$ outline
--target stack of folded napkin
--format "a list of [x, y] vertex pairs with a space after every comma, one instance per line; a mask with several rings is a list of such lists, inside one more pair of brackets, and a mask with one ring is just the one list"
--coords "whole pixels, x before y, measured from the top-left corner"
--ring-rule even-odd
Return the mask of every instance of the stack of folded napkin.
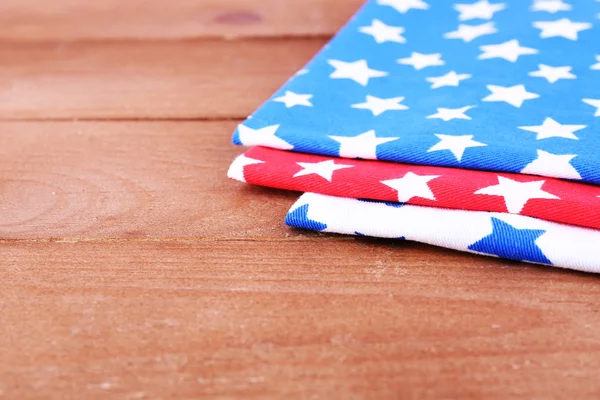
[[325, 48], [236, 130], [233, 140], [238, 145], [253, 146], [231, 164], [229, 177], [243, 182], [305, 192], [289, 211], [285, 221], [290, 226], [327, 232], [411, 240], [474, 253], [599, 273], [600, 269], [600, 2], [592, 0], [565, 2], [561, 0], [507, 0], [491, 3], [487, 0], [466, 4], [435, 0], [375, 0], [367, 2]]

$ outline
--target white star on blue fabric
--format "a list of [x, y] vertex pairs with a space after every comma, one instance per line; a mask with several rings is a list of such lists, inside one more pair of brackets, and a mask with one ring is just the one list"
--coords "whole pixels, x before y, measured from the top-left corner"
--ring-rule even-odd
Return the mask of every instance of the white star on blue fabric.
[[520, 129], [536, 133], [537, 133], [536, 139], [539, 140], [555, 137], [559, 137], [577, 140], [579, 138], [573, 133], [585, 128], [586, 128], [586, 125], [572, 125], [562, 124], [549, 117], [548, 117], [543, 121], [542, 125], [536, 126], [522, 126], [518, 128]]
[[352, 137], [340, 136], [328, 136], [340, 144], [339, 152], [338, 153], [340, 157], [371, 159], [377, 159], [377, 147], [382, 144], [399, 139], [398, 137], [377, 137], [374, 130], [371, 130]]
[[459, 163], [462, 159], [464, 153], [467, 148], [476, 147], [486, 146], [486, 144], [473, 140], [473, 135], [455, 135], [435, 134], [441, 140], [427, 151], [430, 152], [445, 150], [449, 150], [455, 157]]
[[284, 95], [273, 99], [273, 101], [278, 102], [284, 103], [287, 108], [290, 108], [296, 106], [304, 106], [311, 107], [313, 106], [310, 100], [313, 96], [309, 94], [298, 94], [291, 91], [286, 91]]
[[531, 8], [532, 11], [543, 11], [548, 12], [553, 14], [560, 11], [568, 11], [572, 9], [571, 5], [563, 2], [562, 0], [534, 0], [534, 3]]
[[457, 30], [445, 33], [443, 38], [452, 39], [461, 39], [466, 42], [470, 42], [477, 38], [481, 36], [489, 35], [498, 32], [493, 22], [489, 22], [478, 25], [470, 25], [460, 24]]
[[367, 94], [365, 103], [359, 103], [351, 105], [352, 108], [363, 109], [368, 110], [372, 112], [374, 116], [378, 116], [382, 114], [387, 111], [398, 110], [405, 110], [409, 107], [399, 103], [404, 100], [404, 97], [396, 97], [385, 99], [376, 97]]
[[376, 42], [379, 44], [387, 42], [406, 43], [406, 39], [401, 34], [406, 30], [402, 27], [390, 26], [377, 19], [373, 19], [370, 26], [364, 26], [359, 28], [359, 31], [365, 34], [372, 36]]
[[446, 63], [441, 59], [442, 55], [440, 53], [426, 54], [421, 53], [417, 52], [413, 52], [409, 57], [399, 59], [397, 63], [401, 64], [413, 66], [416, 70], [420, 70], [428, 67], [435, 66], [441, 66]]
[[538, 64], [538, 70], [529, 73], [529, 76], [540, 77], [544, 78], [550, 83], [554, 83], [561, 79], [576, 79], [576, 75], [570, 72], [573, 68], [569, 66], [554, 67], [543, 64]]
[[563, 18], [555, 21], [542, 21], [534, 22], [533, 26], [541, 30], [540, 37], [543, 38], [562, 37], [574, 41], [578, 39], [578, 33], [585, 30], [591, 29], [592, 25], [591, 23], [583, 22], [573, 22], [567, 18]]
[[541, 96], [537, 95], [539, 94], [528, 92], [524, 85], [518, 85], [506, 87], [495, 85], [486, 85], [491, 94], [482, 99], [482, 101], [491, 102], [505, 102], [515, 107], [520, 108], [524, 101], [535, 99]]
[[594, 116], [600, 116], [600, 99], [583, 99], [583, 102], [593, 107], [595, 107], [597, 108], [595, 112]]
[[518, 40], [509, 40], [509, 41], [493, 45], [483, 45], [479, 47], [483, 53], [478, 57], [481, 60], [497, 58], [501, 58], [514, 63], [518, 60], [520, 56], [538, 54], [539, 52], [537, 49], [521, 46]]
[[382, 5], [389, 6], [393, 8], [400, 13], [404, 14], [405, 13], [412, 9], [422, 10], [426, 10], [430, 7], [427, 3], [421, 0], [377, 0], [377, 4]]
[[253, 129], [244, 125], [239, 125], [237, 133], [240, 144], [247, 146], [262, 145], [284, 150], [290, 150], [294, 148], [294, 146], [282, 139], [276, 136], [276, 133], [279, 128], [279, 125], [274, 125], [268, 126], [258, 129]]
[[458, 4], [454, 5], [455, 10], [460, 11], [459, 20], [462, 21], [473, 19], [492, 19], [495, 13], [504, 10], [506, 7], [504, 3], [490, 3], [486, 0], [481, 0], [471, 4]]
[[381, 71], [369, 68], [366, 60], [360, 60], [353, 62], [346, 62], [338, 60], [329, 60], [328, 63], [335, 68], [335, 71], [331, 73], [330, 78], [335, 79], [350, 79], [358, 83], [363, 86], [367, 86], [370, 78], [380, 78], [388, 75], [386, 71]]
[[427, 77], [426, 80], [432, 83], [431, 89], [436, 89], [441, 87], [448, 86], [458, 87], [461, 81], [471, 78], [471, 74], [458, 74], [454, 71], [451, 71], [446, 74], [441, 76], [433, 77]]

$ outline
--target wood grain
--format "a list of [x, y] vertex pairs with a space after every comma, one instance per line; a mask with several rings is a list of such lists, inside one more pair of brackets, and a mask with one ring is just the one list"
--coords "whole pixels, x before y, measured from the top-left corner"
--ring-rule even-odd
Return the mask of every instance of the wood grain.
[[96, 2], [85, 0], [5, 0], [0, 3], [0, 40], [23, 41], [47, 41], [155, 39], [185, 39], [189, 38], [299, 36], [332, 35], [359, 7], [364, 0], [304, 0], [298, 6], [287, 0], [172, 0], [167, 2], [151, 0], [105, 0]]
[[325, 42], [322, 38], [290, 42], [277, 40], [176, 42], [53, 44], [0, 44], [0, 119], [89, 119], [106, 118], [153, 119], [202, 118], [206, 119], [243, 118], [251, 113], [312, 57]]
[[3, 255], [0, 338], [0, 389], [7, 398], [164, 398], [285, 398], [522, 399], [597, 398], [600, 393], [600, 350], [598, 308], [600, 289], [595, 276], [492, 260], [417, 245], [358, 239], [273, 242], [240, 241], [156, 243], [147, 242], [27, 243], [0, 244]]
[[283, 217], [299, 194], [244, 185], [230, 180], [226, 177], [228, 165], [244, 149], [231, 144], [230, 138], [237, 122], [69, 122], [47, 123], [42, 122], [0, 123], [0, 215], [0, 239], [91, 238], [180, 238], [185, 237], [274, 238], [295, 237], [299, 234], [283, 226]]
[[15, 399], [297, 399], [579, 399], [600, 397], [599, 291], [597, 276], [482, 257], [415, 244], [330, 235], [287, 229], [281, 220], [298, 194], [240, 184], [226, 179], [227, 164], [243, 150], [229, 143], [235, 124], [267, 99], [292, 73], [303, 66], [363, 0], [176, 0], [168, 1], [7, 0], [0, 3], [0, 282], [0, 398]]

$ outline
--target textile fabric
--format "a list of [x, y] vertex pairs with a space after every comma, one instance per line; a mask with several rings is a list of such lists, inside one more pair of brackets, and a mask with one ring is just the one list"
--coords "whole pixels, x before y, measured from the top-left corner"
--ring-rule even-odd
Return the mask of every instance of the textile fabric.
[[416, 241], [457, 250], [521, 261], [543, 264], [589, 272], [600, 272], [600, 231], [550, 222], [525, 216], [509, 214], [445, 209], [388, 202], [382, 202], [336, 197], [311, 193], [306, 193], [293, 205], [286, 217], [286, 225], [319, 231]]
[[352, 160], [278, 150], [256, 146], [234, 160], [227, 175], [239, 181], [282, 189], [331, 195], [344, 197], [403, 202], [412, 204], [464, 210], [504, 212], [535, 217], [558, 222], [600, 229], [600, 187], [586, 184], [528, 175], [500, 173], [431, 166], [420, 166], [379, 161]]
[[574, 0], [568, 3], [561, 0], [448, 1], [430, 0], [369, 0], [328, 45], [235, 131], [233, 142], [242, 145], [256, 145], [323, 155], [540, 175], [600, 184], [600, 9], [600, 1]]

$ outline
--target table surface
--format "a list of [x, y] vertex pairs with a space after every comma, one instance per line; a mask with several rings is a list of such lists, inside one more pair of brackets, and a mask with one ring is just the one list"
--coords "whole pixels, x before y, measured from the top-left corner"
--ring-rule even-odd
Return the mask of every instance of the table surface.
[[282, 217], [299, 194], [238, 184], [225, 178], [228, 163], [243, 150], [230, 144], [230, 135], [237, 125], [313, 55], [360, 5], [361, 0], [128, 0], [9, 0], [0, 2], [0, 282], [0, 398], [121, 399], [237, 398], [494, 399], [579, 399], [600, 397], [600, 287], [597, 276], [480, 257], [416, 244], [313, 233], [285, 228]]

